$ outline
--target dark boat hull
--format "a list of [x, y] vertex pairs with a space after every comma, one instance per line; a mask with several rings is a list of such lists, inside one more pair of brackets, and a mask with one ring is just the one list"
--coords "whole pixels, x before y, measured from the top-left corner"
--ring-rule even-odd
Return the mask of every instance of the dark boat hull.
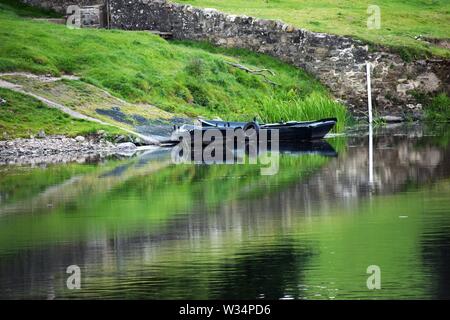
[[[302, 122], [294, 122], [274, 124], [263, 124], [259, 125], [259, 131], [266, 130], [268, 134], [267, 137], [270, 140], [273, 136], [272, 130], [278, 130], [278, 136], [280, 141], [301, 141], [316, 140], [324, 138], [332, 129], [335, 125], [337, 121], [335, 118], [329, 118], [316, 121]], [[244, 122], [207, 121], [201, 121], [202, 126], [199, 130], [206, 131], [210, 129], [218, 129], [224, 134], [229, 130], [244, 129], [248, 123]]]

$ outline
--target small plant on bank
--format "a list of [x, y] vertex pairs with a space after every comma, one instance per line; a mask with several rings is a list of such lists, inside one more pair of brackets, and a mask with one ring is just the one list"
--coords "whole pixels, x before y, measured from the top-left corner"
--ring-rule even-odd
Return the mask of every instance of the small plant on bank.
[[186, 66], [186, 70], [188, 74], [195, 77], [199, 77], [203, 75], [205, 72], [205, 66], [204, 61], [200, 58], [195, 58], [190, 61], [190, 63]]
[[433, 98], [429, 104], [425, 108], [425, 112], [426, 120], [430, 121], [439, 122], [450, 122], [450, 98], [446, 93], [441, 93]]

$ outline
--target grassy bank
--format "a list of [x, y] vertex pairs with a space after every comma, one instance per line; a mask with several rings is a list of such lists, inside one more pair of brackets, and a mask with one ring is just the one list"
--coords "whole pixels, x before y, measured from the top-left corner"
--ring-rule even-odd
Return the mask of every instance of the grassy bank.
[[450, 122], [450, 97], [443, 93], [441, 93], [433, 98], [427, 104], [425, 111], [426, 119], [433, 122]]
[[104, 130], [109, 134], [114, 135], [122, 133], [119, 129], [79, 119], [72, 118], [66, 114], [59, 110], [50, 108], [34, 98], [9, 90], [0, 88], [0, 97], [7, 101], [0, 106], [0, 132], [2, 135], [0, 139], [9, 138], [28, 137], [31, 135], [35, 135], [43, 129], [47, 135], [58, 134], [63, 134], [73, 137], [79, 135], [86, 135], [97, 132], [99, 130]]
[[[153, 104], [167, 111], [194, 116], [202, 115], [208, 117], [219, 116], [225, 119], [251, 119], [255, 116], [273, 121], [280, 120], [305, 120], [327, 116], [338, 116], [341, 128], [346, 119], [346, 111], [342, 105], [335, 103], [325, 87], [303, 71], [264, 55], [260, 55], [241, 50], [232, 50], [216, 49], [206, 44], [179, 42], [170, 43], [156, 36], [143, 32], [135, 32], [100, 30], [73, 30], [60, 25], [56, 25], [24, 18], [24, 9], [18, 11], [1, 0], [0, 15], [0, 72], [19, 70], [56, 75], [64, 74], [74, 74], [80, 76], [81, 80], [107, 90], [116, 96], [131, 102]], [[260, 76], [249, 73], [232, 66], [228, 62], [243, 64], [249, 68], [267, 68], [273, 71], [276, 76], [269, 76], [270, 82]], [[309, 102], [315, 99], [324, 101], [331, 107], [316, 113], [317, 107]], [[289, 114], [306, 116], [309, 118], [295, 119], [286, 119], [285, 110], [289, 110]], [[273, 110], [268, 103], [275, 103]]]
[[[172, 2], [190, 4], [200, 7], [215, 8], [229, 13], [246, 15], [270, 19], [279, 19], [290, 24], [313, 31], [353, 36], [371, 43], [391, 47], [407, 59], [432, 55], [450, 57], [450, 50], [425, 41], [414, 39], [418, 36], [436, 39], [450, 39], [450, 8], [448, 0], [412, 0], [408, 1], [396, 0], [343, 0], [339, 1], [327, 0], [229, 0], [225, 1], [209, 0], [176, 0]], [[381, 12], [381, 29], [367, 29], [367, 20], [369, 16], [367, 11], [369, 5], [379, 5]]]
[[127, 103], [121, 99], [117, 99], [106, 92], [94, 86], [81, 81], [62, 79], [64, 80], [45, 82], [39, 79], [27, 77], [20, 75], [5, 75], [0, 78], [4, 80], [19, 86], [26, 91], [54, 102], [65, 106], [79, 113], [102, 121], [123, 129], [134, 130], [136, 127], [145, 123], [142, 119], [149, 121], [157, 121], [171, 119], [173, 115], [147, 104], [135, 104]]

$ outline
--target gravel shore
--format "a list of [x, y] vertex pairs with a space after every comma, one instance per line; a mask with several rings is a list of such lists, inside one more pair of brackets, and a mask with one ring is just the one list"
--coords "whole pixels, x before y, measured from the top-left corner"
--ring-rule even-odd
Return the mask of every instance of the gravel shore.
[[13, 164], [29, 164], [52, 163], [80, 162], [97, 161], [112, 155], [125, 155], [129, 156], [134, 154], [136, 147], [133, 143], [126, 143], [114, 144], [103, 139], [87, 138], [81, 137], [71, 138], [63, 136], [48, 136], [43, 138], [33, 138], [25, 139], [21, 138], [12, 140], [0, 141], [0, 165]]

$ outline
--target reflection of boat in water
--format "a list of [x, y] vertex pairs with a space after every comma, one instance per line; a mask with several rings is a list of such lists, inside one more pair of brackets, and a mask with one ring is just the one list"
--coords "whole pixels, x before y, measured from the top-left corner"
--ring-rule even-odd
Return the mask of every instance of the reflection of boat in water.
[[335, 150], [327, 141], [323, 140], [319, 140], [315, 141], [307, 141], [299, 143], [294, 143], [290, 141], [280, 141], [279, 146], [279, 152], [282, 154], [303, 155], [310, 154], [314, 154], [329, 157], [337, 157], [338, 153]]
[[238, 133], [240, 130], [246, 137], [250, 137], [256, 134], [256, 137], [259, 137], [262, 131], [267, 131], [265, 136], [269, 140], [274, 137], [273, 133], [274, 129], [278, 131], [278, 139], [281, 141], [309, 141], [322, 139], [335, 125], [338, 119], [334, 118], [321, 119], [323, 120], [300, 122], [294, 121], [269, 124], [260, 124], [256, 121], [248, 122], [232, 122], [208, 120], [200, 120], [200, 126], [190, 125], [183, 125], [175, 130], [176, 133], [189, 133], [192, 139], [197, 134], [201, 133], [200, 137], [203, 137], [205, 133], [215, 130], [224, 137], [231, 134]]
[[295, 156], [310, 155], [318, 155], [328, 157], [336, 157], [339, 155], [330, 144], [324, 140], [318, 140], [316, 141], [297, 142], [285, 141], [281, 141], [276, 145], [268, 143], [267, 147], [261, 148], [257, 145], [253, 149], [248, 143], [242, 148], [231, 147], [226, 143], [220, 143], [216, 142], [208, 145], [197, 146], [182, 142], [175, 146], [172, 154], [177, 156], [176, 162], [191, 162], [209, 164], [220, 164], [224, 163], [231, 164], [241, 162], [246, 157], [257, 157], [269, 153], [275, 153]]

